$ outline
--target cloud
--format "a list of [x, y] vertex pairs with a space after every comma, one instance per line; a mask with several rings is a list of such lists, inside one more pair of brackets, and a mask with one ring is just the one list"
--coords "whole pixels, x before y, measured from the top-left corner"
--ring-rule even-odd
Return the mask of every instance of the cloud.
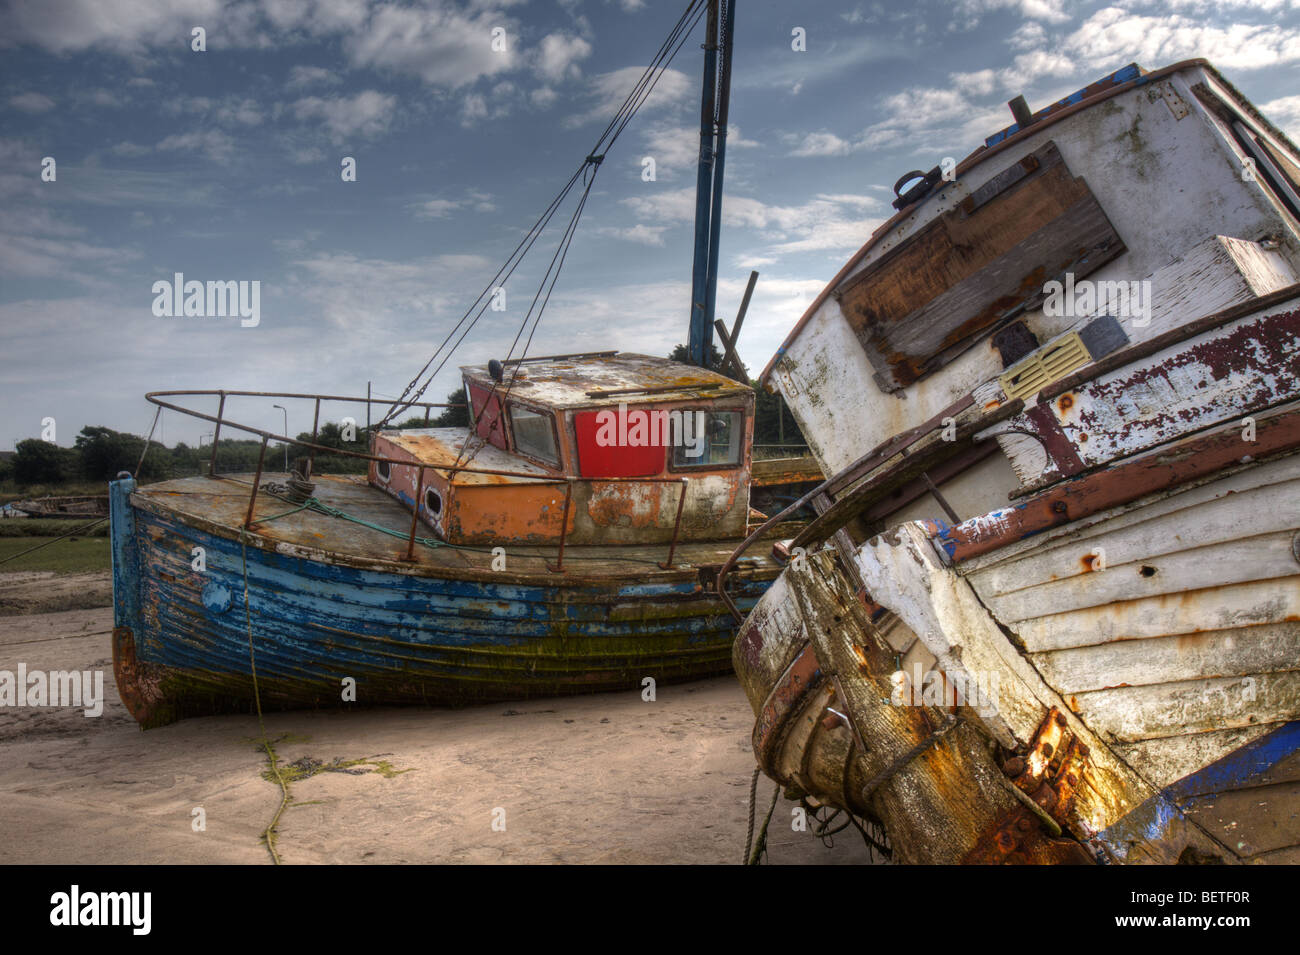
[[581, 71], [577, 64], [588, 57], [592, 51], [592, 46], [588, 41], [580, 37], [556, 33], [552, 33], [544, 37], [538, 48], [536, 63], [536, 70], [542, 78], [551, 83], [557, 83], [563, 80], [578, 77]]
[[797, 157], [836, 156], [846, 155], [852, 150], [852, 145], [831, 132], [825, 131], [806, 134], [800, 145], [790, 154]]
[[483, 213], [495, 211], [496, 207], [491, 194], [479, 191], [472, 191], [459, 199], [450, 199], [438, 197], [423, 199], [410, 206], [417, 218], [430, 219], [451, 217], [455, 212], [468, 210]]
[[1054, 23], [1064, 23], [1072, 18], [1065, 11], [1065, 0], [960, 0], [953, 7], [953, 16], [952, 29], [968, 29], [978, 24], [986, 14], [998, 10], [1010, 10], [1029, 20], [1039, 20]]
[[[642, 66], [631, 66], [600, 74], [592, 78], [587, 93], [589, 108], [565, 121], [567, 126], [579, 126], [596, 120], [607, 121], [612, 119], [618, 109], [635, 88], [646, 68]], [[660, 71], [656, 84], [642, 108], [641, 115], [649, 111], [683, 105], [696, 90], [696, 83], [680, 71], [669, 68]]]
[[225, 162], [232, 158], [235, 152], [235, 144], [233, 139], [223, 131], [215, 129], [206, 129], [167, 136], [154, 147], [161, 152], [175, 151], [203, 153], [209, 160], [216, 162]]
[[30, 91], [12, 96], [8, 100], [10, 106], [28, 113], [41, 113], [53, 109], [56, 104], [54, 100], [43, 94], [34, 91]]
[[339, 82], [338, 76], [326, 69], [319, 67], [304, 65], [295, 65], [291, 70], [286, 86], [290, 91], [299, 90], [318, 85], [333, 85]]
[[1259, 108], [1263, 114], [1284, 130], [1293, 141], [1300, 140], [1300, 94], [1272, 100], [1262, 104]]
[[[519, 64], [519, 32], [513, 21], [494, 9], [469, 12], [446, 3], [437, 3], [427, 8], [406, 7], [384, 2], [374, 7], [363, 28], [345, 38], [344, 48], [354, 66], [385, 70], [418, 77], [429, 85], [458, 90], [481, 79], [515, 69]], [[504, 29], [505, 47], [503, 51], [493, 50], [493, 29]]]
[[322, 121], [331, 139], [337, 144], [354, 137], [373, 138], [387, 131], [392, 119], [397, 101], [395, 96], [373, 90], [364, 90], [352, 96], [323, 97], [313, 96], [300, 99], [293, 104], [293, 111], [298, 118], [305, 121], [318, 120]]
[[[865, 213], [883, 211], [884, 203], [876, 197], [848, 194], [820, 194], [799, 205], [769, 205], [759, 200], [730, 193], [723, 197], [723, 228], [746, 228], [756, 230], [767, 243], [764, 253], [770, 257], [802, 252], [856, 249], [862, 245], [882, 219]], [[694, 188], [687, 187], [621, 200], [641, 220], [656, 220], [668, 223], [693, 221], [695, 209]]]
[[597, 234], [626, 241], [652, 246], [661, 247], [665, 245], [663, 233], [667, 230], [668, 226], [649, 226], [639, 223], [634, 226], [626, 228], [602, 227], [595, 230]]

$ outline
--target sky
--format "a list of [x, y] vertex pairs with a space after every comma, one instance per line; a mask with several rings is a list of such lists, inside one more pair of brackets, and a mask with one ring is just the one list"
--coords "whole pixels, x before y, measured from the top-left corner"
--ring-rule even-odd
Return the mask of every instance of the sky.
[[[0, 451], [53, 425], [55, 442], [68, 447], [85, 424], [146, 434], [155, 414], [143, 393], [163, 389], [241, 389], [395, 396], [416, 373], [583, 158], [688, 3], [674, 0], [0, 0]], [[1022, 92], [1035, 110], [1133, 61], [1148, 70], [1204, 55], [1293, 138], [1300, 139], [1300, 0], [961, 0], [957, 3], [739, 0], [716, 313], [731, 323], [751, 268], [761, 273], [738, 349], [756, 376], [815, 295], [891, 212], [892, 185], [903, 172], [963, 157], [1012, 120], [1005, 102]], [[663, 355], [687, 337], [702, 36], [701, 24], [602, 165], [531, 355], [612, 349]], [[251, 327], [237, 317], [156, 315], [154, 284], [180, 273], [188, 280], [260, 282], [259, 322]], [[438, 401], [460, 383], [455, 367], [505, 355], [541, 273], [526, 267], [506, 286], [505, 311], [487, 313], [425, 396]], [[198, 444], [210, 425], [168, 412], [154, 438]], [[283, 430], [282, 411], [231, 404], [253, 426]], [[288, 403], [289, 433], [311, 429], [311, 404]], [[345, 156], [355, 160], [355, 182], [342, 177]]]

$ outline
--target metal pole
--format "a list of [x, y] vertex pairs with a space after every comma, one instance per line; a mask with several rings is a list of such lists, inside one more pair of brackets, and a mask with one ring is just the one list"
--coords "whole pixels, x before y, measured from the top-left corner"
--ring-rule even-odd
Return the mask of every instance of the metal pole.
[[717, 80], [717, 43], [719, 0], [709, 0], [704, 48], [705, 52], [700, 127], [700, 145], [698, 165], [695, 223], [695, 238], [688, 348], [689, 362], [701, 367], [708, 367], [713, 328], [708, 310], [708, 261], [710, 234], [709, 215], [712, 204], [714, 149], [715, 99]]
[[[713, 325], [715, 312], [717, 286], [726, 137], [728, 120], [731, 65], [732, 39], [735, 0], [728, 0], [722, 18], [720, 39], [721, 47], [719, 70], [716, 128], [716, 142], [712, 178], [711, 211], [709, 221], [709, 240], [704, 321], [706, 328], [704, 354], [711, 355]], [[739, 331], [737, 326], [733, 337], [738, 337]]]
[[[277, 408], [283, 411], [284, 419], [284, 429], [282, 433], [288, 439], [287, 416], [287, 409], [283, 406], [277, 404], [273, 404], [273, 408]], [[284, 473], [289, 474], [288, 457], [288, 443], [284, 442]]]
[[219, 437], [220, 433], [226, 395], [224, 391], [221, 391], [216, 425], [214, 429], [213, 436], [212, 451], [209, 466], [209, 477], [215, 476], [215, 467]]
[[419, 512], [424, 486], [425, 467], [419, 467], [418, 475], [407, 551], [403, 561], [413, 561], [416, 532], [419, 518]]
[[247, 530], [252, 525], [257, 493], [261, 478], [269, 435], [263, 433], [257, 469], [250, 496], [244, 527]]

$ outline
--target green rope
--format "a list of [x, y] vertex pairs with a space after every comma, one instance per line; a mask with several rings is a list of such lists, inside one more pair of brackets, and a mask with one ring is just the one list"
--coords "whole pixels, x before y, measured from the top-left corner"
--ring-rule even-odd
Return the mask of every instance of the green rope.
[[272, 819], [261, 835], [275, 865], [281, 865], [281, 860], [275, 848], [275, 828], [290, 800], [290, 793], [278, 766], [278, 758], [267, 736], [262, 709], [260, 705], [260, 692], [256, 672], [248, 584], [248, 575], [246, 553], [246, 531], [242, 527], [240, 534], [244, 598], [244, 604], [254, 698], [261, 736], [260, 740], [266, 750], [272, 771], [281, 789], [281, 801]]

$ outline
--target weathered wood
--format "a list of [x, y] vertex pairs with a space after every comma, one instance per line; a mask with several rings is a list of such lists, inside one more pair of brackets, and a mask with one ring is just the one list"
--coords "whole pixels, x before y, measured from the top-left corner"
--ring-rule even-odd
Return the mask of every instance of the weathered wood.
[[1051, 142], [986, 185], [957, 209], [949, 211], [855, 276], [839, 292], [841, 308], [862, 342], [883, 386], [908, 386], [969, 345], [976, 334], [994, 324], [1014, 308], [1041, 295], [1042, 283], [1068, 268], [1082, 277], [1124, 250], [1122, 242], [1084, 181], [1071, 175]]
[[1300, 445], [1300, 404], [1294, 403], [1254, 414], [1256, 440], [1247, 446], [1243, 441], [1241, 427], [1236, 423], [1218, 426], [1120, 462], [1107, 469], [1059, 483], [1014, 506], [990, 512], [951, 528], [933, 527], [938, 543], [955, 562], [995, 551], [1033, 535], [1186, 484], [1205, 479], [1248, 462], [1243, 460], [1281, 456]]
[[[868, 778], [887, 770], [947, 720], [940, 708], [889, 705], [890, 675], [895, 669], [893, 650], [875, 633], [868, 614], [834, 569], [829, 552], [810, 556], [805, 566], [787, 576], [826, 676], [837, 677], [846, 697], [844, 703], [858, 733], [869, 749], [857, 755]], [[1001, 814], [1014, 810], [1018, 804], [1003, 782], [981, 735], [968, 723], [960, 723], [924, 755], [910, 761], [880, 785], [867, 805], [858, 802], [853, 808], [879, 819], [889, 834], [898, 861], [910, 864], [943, 864], [957, 862], [976, 845]]]
[[1300, 782], [1288, 782], [1265, 786], [1255, 787], [1197, 799], [1183, 809], [1187, 815], [1244, 858], [1300, 845]]
[[[1116, 642], [1031, 655], [1034, 664], [1059, 693], [1067, 695], [1115, 687], [1172, 683], [1211, 677], [1243, 677], [1253, 673], [1283, 670], [1300, 666], [1300, 622], [1285, 622], [1254, 627], [1224, 630], [1209, 630], [1192, 634]], [[1300, 589], [1300, 578], [1291, 584]]]
[[1241, 319], [1089, 381], [986, 433], [1015, 429], [1036, 434], [1046, 445], [1047, 455], [1018, 439], [1004, 444], [1022, 481], [1021, 492], [1036, 489], [1066, 476], [1154, 447], [1193, 431], [1276, 404], [1300, 393], [1300, 308]]
[[1097, 733], [1110, 740], [1129, 742], [1180, 735], [1190, 732], [1239, 727], [1294, 719], [1300, 694], [1300, 670], [1251, 673], [1243, 677], [1219, 678], [1135, 687], [1116, 687], [1104, 690], [1069, 695], [1070, 706]]
[[1164, 788], [1188, 776], [1278, 728], [1282, 724], [1272, 723], [1174, 736], [1128, 743], [1114, 743], [1113, 747], [1117, 754], [1131, 765], [1140, 766], [1144, 775], [1153, 785]]
[[1062, 579], [987, 599], [989, 609], [1013, 629], [1018, 621], [1040, 616], [1047, 607], [1057, 614], [1137, 598], [1172, 594], [1237, 583], [1295, 576], [1299, 568], [1290, 545], [1295, 531], [1289, 528], [1243, 539], [1231, 540], [1204, 548], [1195, 548], [1125, 564], [1108, 563], [1104, 571]]

